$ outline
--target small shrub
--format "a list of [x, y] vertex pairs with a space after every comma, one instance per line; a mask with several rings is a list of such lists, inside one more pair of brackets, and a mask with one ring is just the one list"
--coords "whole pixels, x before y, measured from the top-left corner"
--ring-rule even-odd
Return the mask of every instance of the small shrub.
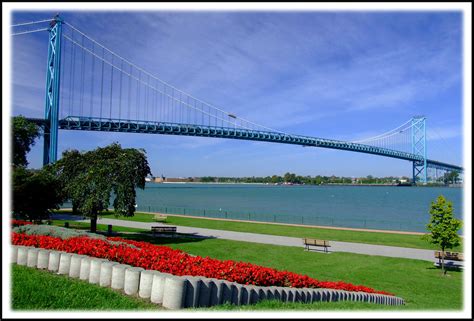
[[98, 239], [106, 239], [106, 237], [102, 235], [87, 232], [78, 230], [54, 226], [44, 225], [24, 225], [13, 228], [13, 232], [18, 233], [22, 233], [28, 235], [42, 235], [47, 236], [58, 237], [62, 239], [68, 239], [74, 237], [86, 236], [91, 238]]

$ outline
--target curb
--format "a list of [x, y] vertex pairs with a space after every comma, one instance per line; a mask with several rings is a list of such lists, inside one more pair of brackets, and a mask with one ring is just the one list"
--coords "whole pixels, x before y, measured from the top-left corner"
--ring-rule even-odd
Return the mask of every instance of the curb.
[[87, 281], [92, 284], [123, 291], [128, 295], [144, 298], [171, 310], [187, 308], [209, 307], [225, 303], [236, 305], [244, 305], [253, 304], [265, 299], [278, 300], [284, 302], [298, 302], [309, 303], [325, 301], [329, 302], [344, 301], [354, 301], [388, 305], [401, 305], [406, 304], [402, 298], [388, 295], [319, 288], [303, 288], [245, 285], [220, 279], [191, 276], [177, 276], [152, 270], [148, 270], [103, 259], [59, 251], [41, 249], [33, 247], [13, 245], [12, 249], [11, 262], [22, 265], [50, 271]]

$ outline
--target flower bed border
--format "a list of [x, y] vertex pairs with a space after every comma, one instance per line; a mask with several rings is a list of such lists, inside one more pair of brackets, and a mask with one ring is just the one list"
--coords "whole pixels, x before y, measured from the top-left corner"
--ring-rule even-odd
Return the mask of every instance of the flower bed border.
[[74, 254], [59, 251], [42, 249], [31, 246], [18, 246], [12, 245], [11, 262], [33, 268], [44, 269], [71, 277], [82, 279], [90, 283], [123, 291], [128, 295], [144, 298], [171, 310], [193, 307], [207, 307], [225, 303], [240, 305], [253, 304], [265, 299], [274, 299], [286, 302], [299, 302], [308, 303], [324, 301], [332, 302], [337, 301], [356, 301], [389, 305], [404, 305], [404, 300], [398, 297], [380, 294], [327, 289], [323, 289], [244, 285], [219, 279], [188, 276], [176, 276], [156, 271], [133, 267], [104, 259], [100, 259], [84, 255]]
[[243, 285], [274, 286], [279, 286], [299, 288], [322, 288], [389, 295], [394, 295], [384, 291], [379, 291], [363, 286], [358, 286], [348, 283], [319, 281], [308, 276], [286, 271], [281, 271], [271, 268], [259, 266], [254, 264], [229, 260], [218, 260], [207, 257], [191, 256], [181, 250], [173, 249], [167, 246], [155, 245], [147, 242], [128, 240], [116, 237], [110, 237], [105, 240], [93, 239], [86, 237], [74, 237], [63, 239], [58, 237], [43, 235], [30, 235], [12, 232], [12, 241], [13, 245], [35, 246], [35, 247], [88, 255], [151, 270], [172, 274], [176, 276], [187, 275], [220, 279], [239, 283]]

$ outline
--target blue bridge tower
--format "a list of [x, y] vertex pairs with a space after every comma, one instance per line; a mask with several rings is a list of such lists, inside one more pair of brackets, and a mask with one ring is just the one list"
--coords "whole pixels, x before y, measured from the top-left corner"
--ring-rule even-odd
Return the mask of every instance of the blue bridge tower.
[[63, 21], [57, 14], [50, 23], [49, 33], [48, 52], [47, 64], [46, 87], [45, 109], [44, 144], [43, 163], [44, 165], [55, 162], [57, 158], [58, 126], [59, 106], [60, 80], [61, 39], [62, 25]]

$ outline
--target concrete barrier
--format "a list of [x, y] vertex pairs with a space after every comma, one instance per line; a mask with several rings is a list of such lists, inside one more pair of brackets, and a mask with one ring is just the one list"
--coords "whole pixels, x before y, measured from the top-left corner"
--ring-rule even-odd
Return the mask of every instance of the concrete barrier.
[[218, 305], [221, 304], [222, 300], [222, 291], [224, 280], [212, 279], [212, 281], [210, 284], [211, 289], [210, 300], [210, 306]]
[[17, 256], [18, 250], [18, 246], [13, 245], [11, 248], [11, 252], [10, 261], [12, 263], [17, 263]]
[[29, 249], [28, 247], [20, 246], [22, 247], [18, 247], [17, 256], [17, 264], [20, 265], [26, 266], [27, 264], [28, 251]]
[[81, 260], [79, 279], [87, 281], [89, 280], [90, 270], [90, 266], [92, 258], [90, 257], [85, 257], [81, 259]]
[[139, 284], [139, 291], [138, 293], [139, 297], [144, 298], [150, 298], [152, 289], [153, 277], [157, 272], [152, 270], [145, 270], [141, 272]]
[[224, 280], [222, 284], [222, 290], [221, 297], [222, 297], [220, 300], [221, 304], [230, 303], [231, 303], [232, 299], [232, 282], [231, 282]]
[[170, 276], [172, 277], [166, 277], [164, 287], [163, 302], [162, 304], [165, 308], [174, 310], [183, 308], [185, 299], [187, 281], [181, 277]]
[[154, 303], [161, 304], [168, 309], [180, 309], [190, 307], [206, 307], [226, 303], [237, 305], [253, 304], [265, 299], [286, 302], [303, 302], [307, 303], [316, 302], [354, 301], [388, 305], [401, 305], [405, 303], [402, 298], [372, 293], [358, 292], [318, 288], [320, 289], [245, 285], [218, 279], [190, 276], [174, 276], [170, 274], [125, 265], [103, 259], [93, 258], [87, 256], [23, 246], [12, 246], [12, 252], [11, 259], [18, 264], [41, 269], [45, 269], [85, 280], [103, 287], [111, 287], [115, 289], [123, 289], [126, 294], [135, 295], [147, 299]]
[[65, 253], [63, 252], [55, 251], [51, 251], [49, 257], [48, 266], [48, 270], [53, 272], [57, 272], [59, 268], [60, 259], [61, 253]]
[[201, 278], [200, 288], [199, 293], [198, 307], [208, 307], [210, 306], [211, 296], [212, 285], [210, 284], [213, 282], [212, 279], [208, 278]]
[[124, 288], [125, 274], [125, 270], [132, 267], [130, 265], [118, 264], [117, 264], [112, 266], [111, 285], [111, 289], [123, 290]]
[[27, 266], [30, 267], [37, 267], [39, 249], [37, 248], [31, 248], [28, 250], [27, 259]]
[[244, 286], [235, 282], [233, 282], [232, 285], [232, 289], [231, 304], [236, 305], [242, 305], [242, 297], [243, 291], [241, 290], [245, 287]]
[[37, 267], [39, 269], [47, 269], [48, 267], [50, 252], [52, 251], [47, 250], [43, 250], [41, 249], [38, 254], [38, 258]]
[[153, 280], [151, 294], [150, 298], [151, 302], [159, 304], [163, 304], [163, 298], [165, 282], [167, 277], [171, 277], [173, 275], [166, 273], [159, 272], [153, 275]]
[[99, 282], [99, 286], [104, 287], [110, 287], [111, 285], [112, 271], [113, 266], [118, 265], [118, 262], [107, 261], [103, 261], [100, 268]]
[[58, 274], [68, 275], [69, 274], [71, 258], [73, 256], [69, 253], [61, 253], [60, 258], [59, 266], [58, 270]]
[[128, 295], [137, 295], [139, 288], [140, 275], [143, 270], [145, 269], [137, 267], [133, 267], [125, 270], [124, 288], [124, 292]]
[[100, 280], [100, 275], [101, 267], [102, 263], [106, 261], [106, 260], [98, 258], [94, 258], [90, 261], [89, 282], [89, 283], [94, 284], [99, 284]]
[[200, 290], [202, 281], [201, 278], [197, 277], [189, 276], [183, 276], [186, 281], [186, 285], [185, 287], [186, 289], [184, 301], [184, 307], [197, 307], [199, 306], [199, 302]]
[[84, 258], [84, 255], [73, 254], [71, 257], [69, 273], [69, 276], [75, 278], [79, 278], [82, 258]]
[[248, 304], [254, 304], [260, 301], [259, 292], [259, 290], [257, 286], [251, 285], [247, 287], [248, 291], [248, 296], [249, 296], [247, 305]]

